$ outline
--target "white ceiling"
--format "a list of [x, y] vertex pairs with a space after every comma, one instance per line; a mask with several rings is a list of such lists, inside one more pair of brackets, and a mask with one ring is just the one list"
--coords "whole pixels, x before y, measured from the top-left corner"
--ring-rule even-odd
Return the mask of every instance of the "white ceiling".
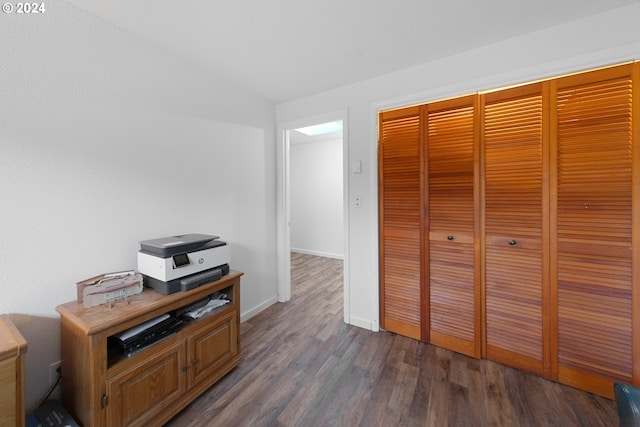
[[634, 3], [640, 0], [224, 0], [106, 0], [67, 0], [72, 3], [154, 44], [258, 93], [276, 103], [299, 98], [416, 65], [509, 38]]

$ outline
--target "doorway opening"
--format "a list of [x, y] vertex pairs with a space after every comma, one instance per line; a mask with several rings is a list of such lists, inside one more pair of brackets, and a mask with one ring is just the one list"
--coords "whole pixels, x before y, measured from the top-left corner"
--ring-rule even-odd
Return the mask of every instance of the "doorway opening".
[[348, 204], [347, 143], [345, 135], [346, 114], [343, 112], [289, 123], [278, 129], [282, 139], [278, 145], [278, 232], [278, 299], [282, 302], [291, 299], [291, 254], [299, 254], [324, 257], [342, 261], [343, 278], [342, 282], [344, 314], [345, 322], [349, 319], [348, 282]]

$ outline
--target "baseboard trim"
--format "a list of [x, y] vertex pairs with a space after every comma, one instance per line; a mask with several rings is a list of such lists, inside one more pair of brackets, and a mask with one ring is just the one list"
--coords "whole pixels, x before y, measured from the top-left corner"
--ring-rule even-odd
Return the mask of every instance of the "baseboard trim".
[[340, 254], [335, 254], [318, 251], [302, 249], [298, 248], [291, 248], [291, 252], [299, 253], [304, 254], [324, 257], [338, 259], [344, 259], [344, 256]]
[[250, 319], [261, 312], [277, 302], [278, 302], [277, 296], [276, 296], [269, 299], [255, 307], [245, 312], [240, 314], [240, 321], [242, 322], [246, 321]]
[[354, 326], [373, 331], [372, 324], [372, 322], [368, 320], [363, 319], [352, 316], [349, 320], [349, 324], [353, 325]]

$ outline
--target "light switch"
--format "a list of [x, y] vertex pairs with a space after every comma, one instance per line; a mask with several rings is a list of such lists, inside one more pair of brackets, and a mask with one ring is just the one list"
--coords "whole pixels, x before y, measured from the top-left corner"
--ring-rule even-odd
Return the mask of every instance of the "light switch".
[[361, 161], [357, 160], [356, 160], [352, 162], [352, 170], [354, 174], [358, 174], [361, 173]]

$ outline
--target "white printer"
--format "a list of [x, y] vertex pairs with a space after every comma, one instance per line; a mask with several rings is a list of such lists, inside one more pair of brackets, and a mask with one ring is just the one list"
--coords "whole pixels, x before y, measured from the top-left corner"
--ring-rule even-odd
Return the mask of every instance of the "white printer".
[[227, 243], [219, 240], [218, 236], [199, 234], [186, 234], [149, 240], [140, 241], [140, 249], [138, 253], [138, 270], [143, 276], [144, 284], [164, 294], [169, 294], [179, 291], [184, 291], [192, 289], [202, 284], [217, 280], [229, 273], [230, 249]]

